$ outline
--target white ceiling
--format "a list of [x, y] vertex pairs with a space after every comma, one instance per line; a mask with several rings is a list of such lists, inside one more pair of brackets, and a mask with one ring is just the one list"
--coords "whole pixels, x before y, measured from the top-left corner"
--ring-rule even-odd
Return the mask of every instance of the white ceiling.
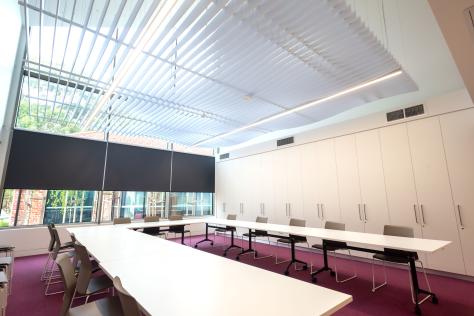
[[346, 0], [346, 2], [389, 52], [399, 61], [403, 68], [417, 84], [418, 90], [382, 99], [369, 101], [341, 112], [320, 121], [297, 128], [269, 133], [241, 144], [222, 149], [228, 150], [295, 134], [320, 127], [338, 123], [369, 115], [376, 112], [383, 112], [421, 103], [434, 96], [465, 88], [461, 77], [429, 5], [427, 0]]
[[[146, 0], [134, 1], [82, 0], [58, 1], [20, 0], [28, 29], [28, 52], [25, 66], [31, 75], [25, 78], [22, 93], [23, 100], [40, 105], [26, 114], [38, 120], [49, 120], [56, 124], [109, 132], [118, 135], [155, 137], [187, 145], [191, 145], [210, 139], [204, 146], [230, 146], [263, 136], [272, 137], [272, 132], [293, 128], [307, 127], [353, 108], [386, 101], [388, 97], [446, 90], [458, 84], [435, 81], [426, 84], [425, 79], [444, 70], [450, 75], [453, 71], [450, 63], [443, 62], [446, 48], [438, 42], [439, 31], [433, 31], [432, 17], [417, 8], [407, 16], [403, 16], [413, 1], [401, 1], [396, 13], [392, 7], [384, 9], [386, 20], [381, 32], [373, 25], [365, 26], [343, 0], [314, 1], [310, 0], [288, 1], [284, 0], [160, 1]], [[390, 73], [399, 69], [405, 70], [402, 75], [345, 96], [229, 136], [213, 140], [217, 136]], [[150, 39], [134, 60], [134, 47], [140, 47], [140, 39], [155, 11], [163, 12], [171, 10], [150, 33]], [[420, 49], [423, 41], [407, 35], [405, 19], [420, 19], [428, 24], [409, 32], [427, 32], [428, 46]], [[371, 21], [361, 13], [362, 2], [370, 9], [376, 1], [349, 1], [363, 20]], [[31, 73], [61, 79], [67, 88], [51, 79], [37, 82]], [[107, 91], [112, 93], [111, 99], [101, 100]], [[416, 1], [414, 7], [419, 7], [424, 1]], [[391, 6], [399, 1], [384, 1]], [[119, 86], [111, 92], [115, 82]]]

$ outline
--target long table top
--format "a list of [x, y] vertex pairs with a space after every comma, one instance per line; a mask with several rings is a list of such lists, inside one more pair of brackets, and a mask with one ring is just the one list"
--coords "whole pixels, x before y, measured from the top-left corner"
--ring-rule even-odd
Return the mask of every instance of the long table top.
[[210, 217], [205, 218], [189, 219], [174, 221], [167, 220], [156, 222], [137, 222], [130, 224], [122, 225], [127, 228], [162, 227], [177, 225], [186, 225], [203, 223], [207, 223], [211, 225], [232, 226], [243, 228], [288, 234], [298, 235], [336, 241], [346, 242], [366, 247], [383, 247], [409, 251], [416, 252], [433, 253], [452, 243], [449, 241], [391, 236], [376, 234], [347, 231], [332, 230], [320, 228], [292, 226], [268, 223], [259, 223], [247, 221], [231, 220], [221, 219]]
[[[209, 316], [254, 314], [279, 316], [288, 315], [329, 315], [351, 302], [353, 298], [349, 295], [234, 261], [159, 238], [133, 231], [129, 225], [66, 228], [96, 258], [103, 269], [110, 277], [119, 276], [125, 288], [137, 301], [145, 312], [151, 315], [160, 315], [179, 316], [186, 315]], [[160, 222], [160, 226], [183, 225], [184, 221]], [[198, 223], [204, 223], [202, 218]]]

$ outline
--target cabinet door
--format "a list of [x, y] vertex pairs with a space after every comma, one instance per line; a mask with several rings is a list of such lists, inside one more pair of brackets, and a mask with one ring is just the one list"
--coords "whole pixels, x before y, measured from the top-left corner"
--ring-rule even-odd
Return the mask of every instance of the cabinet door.
[[388, 206], [390, 218], [390, 223], [394, 225], [411, 227], [414, 229], [415, 237], [422, 238], [420, 215], [417, 206], [417, 198], [409, 145], [406, 124], [396, 125], [380, 129], [380, 137], [382, 157]]
[[287, 177], [287, 197], [289, 205], [288, 207], [289, 218], [296, 218], [303, 219], [303, 195], [302, 191], [301, 166], [301, 156], [302, 146], [296, 146], [284, 150], [285, 154], [286, 167]]
[[321, 227], [322, 222], [321, 213], [319, 205], [319, 198], [317, 190], [317, 177], [319, 176], [317, 173], [316, 143], [313, 143], [302, 146], [301, 155], [301, 179], [302, 185], [303, 207], [303, 216], [306, 221], [307, 226], [312, 227]]
[[341, 220], [338, 186], [337, 170], [334, 145], [334, 140], [328, 140], [317, 142], [315, 147], [316, 153], [316, 187], [318, 202], [320, 205], [320, 217], [323, 222], [328, 221], [333, 221], [340, 222]]
[[335, 151], [337, 167], [337, 175], [339, 188], [339, 192], [342, 222], [346, 224], [346, 230], [353, 231], [364, 232], [364, 221], [361, 206], [360, 189], [358, 169], [357, 155], [355, 137], [354, 135], [340, 137], [335, 139]]
[[237, 184], [239, 187], [238, 192], [240, 192], [240, 201], [238, 219], [243, 220], [250, 221], [254, 221], [257, 215], [259, 210], [256, 193], [256, 179], [255, 175], [258, 171], [257, 159], [253, 156], [249, 156], [241, 159], [240, 160], [239, 172], [240, 178]]
[[241, 159], [234, 159], [227, 162], [226, 163], [225, 184], [226, 188], [225, 201], [225, 216], [232, 214], [236, 214], [238, 219], [240, 216], [241, 192], [240, 193], [241, 186], [239, 185], [239, 181], [242, 181]]
[[452, 190], [458, 227], [460, 234], [462, 250], [467, 274], [474, 276], [474, 196], [473, 192], [474, 184], [474, 109], [471, 109], [463, 111], [447, 114], [440, 117], [446, 155]]
[[257, 164], [258, 166], [256, 175], [257, 179], [256, 190], [257, 194], [258, 210], [260, 211], [258, 215], [259, 216], [267, 217], [269, 223], [275, 222], [274, 215], [274, 190], [273, 185], [274, 181], [273, 179], [274, 175], [272, 161], [272, 153], [265, 153], [257, 156]]
[[365, 232], [370, 233], [382, 234], [384, 225], [389, 224], [389, 220], [383, 170], [379, 134], [379, 130], [373, 130], [356, 134], [357, 155], [362, 205], [362, 213], [365, 223]]
[[273, 176], [274, 205], [274, 213], [273, 215], [274, 223], [281, 224], [288, 224], [289, 218], [288, 208], [287, 187], [287, 170], [285, 152], [284, 150], [276, 150], [278, 151], [271, 152]]
[[421, 212], [422, 232], [424, 238], [448, 240], [453, 242], [445, 248], [432, 254], [427, 255], [428, 263], [430, 268], [463, 274], [465, 271], [452, 198], [439, 121], [438, 116], [407, 123], [408, 134], [412, 156], [415, 183]]

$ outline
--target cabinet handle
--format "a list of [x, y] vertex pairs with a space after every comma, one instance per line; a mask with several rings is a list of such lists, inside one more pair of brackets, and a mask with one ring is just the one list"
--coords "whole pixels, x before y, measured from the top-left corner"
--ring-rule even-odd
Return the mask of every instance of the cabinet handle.
[[223, 211], [225, 214], [226, 210], [226, 204], [224, 201], [223, 206]]
[[458, 203], [457, 208], [459, 217], [460, 225], [461, 229], [464, 229], [464, 225], [463, 225], [461, 213], [460, 206]]
[[285, 203], [285, 215], [288, 216], [288, 203]]
[[361, 211], [360, 204], [358, 204], [358, 208], [359, 218], [361, 222], [362, 220]]
[[317, 205], [318, 218], [321, 219], [320, 214], [320, 206], [318, 202]]
[[420, 204], [421, 213], [422, 225], [423, 227], [425, 224], [424, 211], [423, 204]]
[[364, 216], [366, 223], [367, 221], [366, 206], [366, 205], [364, 202], [363, 206]]
[[291, 216], [291, 203], [288, 203], [289, 215], [290, 218]]
[[321, 213], [322, 219], [323, 221], [325, 217], [324, 214], [324, 206], [323, 208], [324, 204], [321, 203]]
[[418, 224], [418, 220], [417, 213], [416, 204], [413, 205], [414, 211], [414, 213], [416, 224]]
[[262, 215], [265, 215], [265, 205], [266, 204], [262, 203]]

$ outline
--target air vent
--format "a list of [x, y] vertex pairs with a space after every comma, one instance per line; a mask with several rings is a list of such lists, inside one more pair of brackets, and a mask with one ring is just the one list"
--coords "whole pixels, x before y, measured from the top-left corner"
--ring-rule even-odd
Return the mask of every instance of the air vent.
[[386, 113], [387, 120], [388, 122], [400, 119], [403, 119], [405, 117], [403, 109], [399, 109], [401, 110], [398, 110]]
[[419, 104], [421, 105], [418, 105], [407, 108], [404, 109], [405, 113], [405, 117], [410, 117], [418, 115], [424, 114], [424, 109], [423, 104]]
[[225, 153], [227, 154], [223, 154], [219, 156], [221, 160], [229, 158], [229, 153]]
[[277, 140], [277, 146], [281, 146], [290, 144], [294, 143], [294, 137], [288, 137], [288, 138]]

